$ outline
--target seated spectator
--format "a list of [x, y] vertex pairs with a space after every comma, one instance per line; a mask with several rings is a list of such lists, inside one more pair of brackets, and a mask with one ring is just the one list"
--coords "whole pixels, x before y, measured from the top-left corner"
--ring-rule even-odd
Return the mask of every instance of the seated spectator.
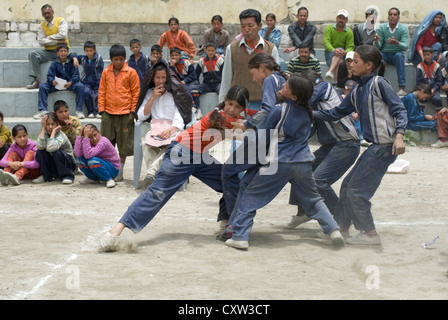
[[33, 117], [36, 119], [41, 119], [48, 111], [48, 95], [57, 91], [66, 89], [72, 91], [76, 94], [76, 114], [79, 119], [84, 119], [85, 117], [82, 111], [84, 100], [84, 87], [80, 80], [78, 68], [74, 64], [74, 57], [69, 54], [68, 45], [62, 44], [58, 46], [57, 52], [58, 58], [52, 62], [47, 74], [47, 82], [43, 83], [39, 86], [38, 105], [38, 112]]
[[182, 54], [180, 49], [176, 47], [170, 49], [170, 67], [176, 74], [187, 89], [190, 93], [190, 87], [193, 85], [199, 84], [196, 73], [193, 63], [189, 60], [182, 57]]
[[206, 50], [206, 44], [213, 43], [216, 47], [216, 51], [218, 55], [225, 55], [225, 50], [227, 46], [231, 43], [229, 32], [223, 29], [223, 18], [219, 15], [214, 15], [211, 20], [212, 27], [208, 29], [204, 32], [202, 45], [196, 55], [203, 57], [207, 57]]
[[408, 121], [406, 128], [407, 129], [415, 131], [428, 130], [437, 130], [437, 124], [434, 116], [425, 114], [419, 101], [424, 101], [431, 98], [432, 94], [431, 87], [427, 84], [420, 84], [410, 93], [401, 98], [402, 101], [407, 111]]
[[[360, 77], [353, 75], [352, 68], [351, 70], [351, 65], [353, 62], [354, 51], [351, 51], [346, 54], [345, 60], [340, 64], [338, 68], [337, 87], [340, 89], [344, 89], [345, 86], [347, 81], [352, 80], [356, 82], [360, 81]], [[340, 93], [342, 94], [341, 90]]]
[[347, 27], [348, 13], [346, 10], [342, 9], [338, 11], [335, 24], [327, 26], [324, 33], [324, 38], [325, 56], [326, 62], [329, 67], [325, 77], [328, 82], [337, 78], [338, 67], [345, 57], [347, 52], [354, 50], [354, 44], [353, 33], [351, 29]]
[[163, 51], [161, 47], [158, 45], [156, 44], [152, 46], [150, 50], [151, 50], [149, 59], [148, 70], [154, 66], [154, 65], [160, 61], [164, 63], [168, 66], [169, 65], [168, 61], [164, 58], [163, 57]]
[[62, 100], [58, 100], [54, 103], [53, 110], [57, 117], [59, 126], [61, 131], [66, 135], [73, 147], [75, 145], [76, 138], [80, 131], [81, 127], [81, 123], [79, 119], [75, 116], [70, 115], [68, 104]]
[[308, 46], [313, 56], [315, 55], [314, 44], [314, 36], [317, 30], [316, 26], [308, 22], [309, 10], [305, 7], [300, 7], [297, 12], [297, 22], [292, 23], [288, 28], [288, 32], [291, 40], [294, 46], [284, 49], [284, 53], [291, 53], [291, 59], [295, 54], [296, 50], [300, 48], [303, 45]]
[[442, 54], [440, 58], [440, 60], [436, 61], [443, 67], [444, 67], [448, 66], [447, 62], [448, 48], [448, 25], [445, 25], [442, 30], [440, 36], [440, 42], [442, 46]]
[[373, 45], [375, 34], [376, 36], [375, 22], [378, 16], [378, 12], [373, 8], [369, 8], [365, 11], [365, 15], [366, 21], [361, 24], [355, 24], [352, 29], [354, 37], [354, 41], [355, 49], [359, 46], [368, 44]]
[[139, 39], [132, 39], [130, 42], [130, 50], [132, 53], [127, 61], [128, 65], [132, 68], [136, 70], [140, 80], [140, 84], [145, 75], [149, 68], [149, 59], [145, 54], [141, 52], [142, 47]]
[[151, 129], [145, 134], [145, 143], [143, 147], [143, 156], [147, 166], [147, 173], [145, 179], [149, 184], [153, 182], [161, 164], [164, 154], [172, 140], [183, 130], [185, 126], [191, 119], [191, 103], [190, 107], [189, 119], [185, 113], [187, 110], [181, 108], [176, 101], [178, 94], [176, 87], [173, 85], [169, 70], [164, 64], [159, 62], [150, 70], [145, 78], [144, 82], [137, 106], [137, 118], [141, 121], [151, 120]]
[[290, 60], [286, 69], [286, 74], [290, 76], [295, 73], [300, 73], [306, 70], [314, 70], [321, 77], [321, 70], [320, 61], [316, 58], [311, 55], [311, 51], [309, 46], [302, 44], [298, 51], [298, 55]]
[[417, 66], [423, 60], [423, 47], [428, 46], [432, 47], [434, 52], [433, 57], [433, 61], [440, 61], [442, 50], [442, 46], [440, 43], [440, 35], [444, 26], [445, 26], [446, 22], [445, 14], [439, 10], [434, 10], [429, 13], [419, 25], [414, 33], [413, 39], [408, 52], [408, 62], [410, 62]]
[[423, 56], [424, 60], [417, 65], [416, 72], [416, 85], [424, 84], [428, 84], [430, 86], [432, 94], [432, 102], [435, 106], [437, 112], [442, 108], [442, 101], [440, 95], [440, 89], [443, 83], [442, 73], [442, 69], [438, 63], [433, 60], [433, 48], [428, 46], [423, 48]]
[[[274, 44], [277, 48], [278, 49], [280, 45], [282, 36], [281, 30], [276, 27], [276, 17], [274, 13], [268, 13], [266, 16], [265, 21], [267, 25], [267, 26], [262, 28], [259, 32], [260, 37]], [[284, 72], [286, 69], [286, 64], [284, 60], [280, 57], [279, 56], [280, 61], [279, 62], [280, 67]]]
[[381, 25], [377, 31], [374, 40], [374, 46], [378, 48], [381, 52], [383, 59], [387, 64], [395, 65], [398, 82], [399, 91], [396, 93], [400, 96], [404, 96], [406, 94], [405, 89], [406, 85], [405, 64], [405, 57], [404, 55], [409, 46], [408, 40], [409, 38], [409, 32], [408, 27], [403, 24], [399, 23], [400, 16], [400, 12], [398, 8], [393, 7], [388, 10], [388, 22]]
[[197, 79], [198, 77], [198, 80], [201, 73], [203, 76], [203, 80], [201, 84], [192, 85], [190, 88], [192, 96], [196, 110], [196, 118], [201, 119], [203, 115], [200, 108], [200, 95], [210, 92], [214, 92], [219, 94], [221, 84], [223, 64], [224, 64], [224, 57], [218, 56], [216, 46], [212, 43], [208, 43], [210, 44], [206, 44], [205, 52], [207, 56], [200, 59], [196, 68]]
[[176, 17], [171, 17], [168, 22], [170, 30], [163, 33], [159, 39], [157, 44], [162, 48], [166, 43], [169, 50], [174, 47], [178, 48], [182, 51], [182, 56], [187, 59], [193, 60], [195, 53], [195, 44], [184, 30], [179, 29], [179, 21]]

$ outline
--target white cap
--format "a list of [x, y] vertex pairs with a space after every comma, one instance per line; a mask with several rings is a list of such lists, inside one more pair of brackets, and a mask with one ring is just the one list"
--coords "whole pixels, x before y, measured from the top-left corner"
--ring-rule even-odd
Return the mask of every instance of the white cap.
[[342, 15], [346, 18], [348, 18], [348, 14], [347, 10], [343, 9], [341, 9], [340, 11], [339, 9], [337, 16]]
[[345, 59], [345, 60], [350, 59], [354, 60], [353, 59], [354, 55], [354, 51], [351, 51], [347, 53]]

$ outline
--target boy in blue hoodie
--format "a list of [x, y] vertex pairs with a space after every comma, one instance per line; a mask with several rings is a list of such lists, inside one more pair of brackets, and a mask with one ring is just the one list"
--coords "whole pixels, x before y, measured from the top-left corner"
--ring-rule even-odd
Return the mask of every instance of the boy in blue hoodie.
[[146, 55], [141, 52], [142, 47], [140, 41], [137, 39], [132, 39], [130, 42], [130, 49], [133, 54], [129, 57], [128, 62], [127, 60], [128, 65], [136, 70], [140, 80], [140, 85], [146, 73], [149, 69], [150, 59]]
[[[76, 94], [76, 113], [79, 119], [84, 117], [82, 110], [84, 99], [84, 87], [80, 81], [80, 78], [78, 68], [74, 66], [74, 59], [73, 55], [69, 54], [69, 47], [65, 44], [60, 44], [57, 49], [57, 53], [58, 57], [52, 62], [47, 74], [47, 82], [43, 83], [39, 86], [38, 103], [38, 112], [33, 117], [36, 119], [41, 119], [48, 111], [48, 95], [59, 90], [68, 89]], [[56, 77], [66, 81], [62, 89], [56, 88], [58, 84]]]
[[85, 55], [78, 56], [79, 64], [83, 66], [83, 71], [81, 74], [81, 81], [84, 86], [84, 102], [86, 106], [88, 114], [88, 118], [101, 118], [98, 112], [98, 90], [101, 77], [104, 67], [104, 63], [102, 58], [97, 52], [95, 43], [90, 41], [86, 41], [84, 45], [84, 51]]

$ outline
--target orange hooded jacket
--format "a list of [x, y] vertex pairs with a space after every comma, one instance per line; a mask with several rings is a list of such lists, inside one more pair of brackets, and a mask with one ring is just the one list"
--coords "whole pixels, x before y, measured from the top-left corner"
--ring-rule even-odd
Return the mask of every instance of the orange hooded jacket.
[[115, 76], [112, 64], [105, 68], [101, 76], [101, 78], [98, 93], [98, 112], [100, 113], [104, 111], [113, 115], [119, 115], [128, 114], [135, 111], [140, 91], [140, 81], [137, 72], [126, 63], [124, 65], [116, 77]]

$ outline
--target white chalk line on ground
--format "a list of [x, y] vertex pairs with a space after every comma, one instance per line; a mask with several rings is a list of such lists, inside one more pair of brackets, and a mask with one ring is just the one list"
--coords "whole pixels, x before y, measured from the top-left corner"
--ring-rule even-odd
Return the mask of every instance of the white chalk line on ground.
[[[36, 285], [32, 289], [28, 291], [21, 291], [15, 295], [15, 299], [26, 299], [36, 294], [45, 284], [52, 277], [60, 270], [74, 261], [78, 258], [78, 254], [74, 254], [72, 253], [63, 263], [59, 264], [53, 264], [48, 262], [44, 263], [51, 267], [51, 272], [40, 279]], [[103, 234], [110, 229], [110, 226], [104, 226], [102, 230], [93, 235], [88, 235], [82, 243], [80, 252], [85, 251], [89, 249], [89, 247], [93, 247], [93, 242], [99, 238]]]

